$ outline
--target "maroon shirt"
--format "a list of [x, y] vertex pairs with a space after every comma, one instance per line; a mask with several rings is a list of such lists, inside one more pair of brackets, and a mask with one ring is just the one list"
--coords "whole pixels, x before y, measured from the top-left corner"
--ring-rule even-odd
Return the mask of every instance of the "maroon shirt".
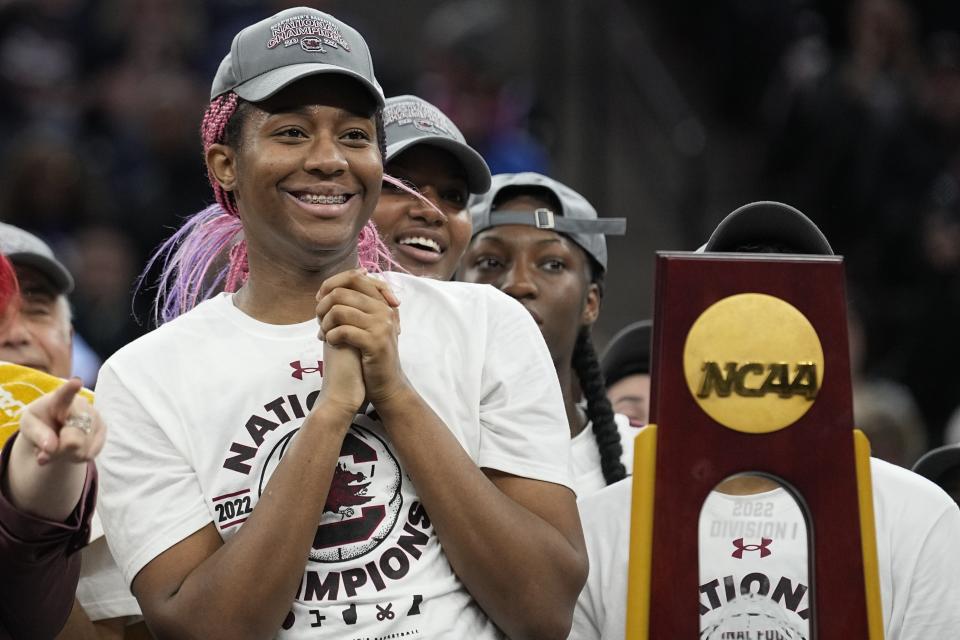
[[[0, 640], [28, 638], [52, 638], [62, 629], [72, 608], [81, 567], [80, 549], [87, 544], [90, 533], [90, 521], [95, 507], [97, 479], [95, 466], [91, 461], [78, 505], [65, 522], [54, 522], [34, 517], [15, 508], [0, 489]], [[12, 445], [17, 435], [8, 440], [0, 456], [0, 478], [6, 471]]]

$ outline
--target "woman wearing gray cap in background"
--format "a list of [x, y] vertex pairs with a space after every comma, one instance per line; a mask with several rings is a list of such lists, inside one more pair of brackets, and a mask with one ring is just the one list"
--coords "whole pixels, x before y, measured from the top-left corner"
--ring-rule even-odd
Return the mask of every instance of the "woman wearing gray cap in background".
[[[116, 435], [101, 455], [103, 521], [111, 548], [154, 633], [161, 638], [529, 638], [563, 638], [587, 569], [575, 499], [568, 476], [569, 443], [554, 427], [563, 417], [561, 393], [536, 327], [521, 306], [493, 289], [382, 272], [386, 250], [370, 223], [384, 178], [383, 98], [363, 36], [327, 13], [299, 6], [242, 29], [216, 75], [202, 129], [207, 166], [217, 203], [187, 221], [161, 258], [170, 276], [164, 325], [113, 354], [100, 372], [97, 402]], [[215, 264], [227, 252], [231, 262], [218, 280]], [[209, 287], [226, 278], [226, 292], [209, 298]]]
[[468, 196], [486, 192], [490, 185], [490, 171], [480, 154], [469, 146], [454, 123], [433, 105], [415, 96], [405, 95], [387, 99], [383, 115], [387, 146], [385, 172], [419, 192], [423, 197], [419, 198], [385, 181], [373, 218], [381, 237], [401, 267], [416, 275], [448, 281], [452, 276], [471, 237], [471, 223], [467, 207]]
[[615, 415], [605, 394], [603, 379], [589, 330], [599, 316], [607, 258], [605, 235], [622, 235], [625, 231], [625, 219], [599, 218], [594, 208], [579, 193], [544, 175], [528, 173], [494, 175], [490, 192], [471, 201], [474, 236], [462, 262], [460, 277], [463, 281], [491, 284], [521, 302], [537, 322], [550, 351], [564, 397], [567, 421], [557, 425], [558, 430], [566, 426], [572, 441], [574, 482], [579, 498], [627, 476], [632, 466], [632, 447], [635, 430], [626, 416]]

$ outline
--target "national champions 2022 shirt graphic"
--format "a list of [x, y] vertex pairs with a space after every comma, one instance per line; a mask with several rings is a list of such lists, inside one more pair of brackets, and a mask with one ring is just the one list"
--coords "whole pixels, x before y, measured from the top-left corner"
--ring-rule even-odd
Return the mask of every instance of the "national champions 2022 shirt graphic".
[[739, 496], [711, 493], [702, 510], [699, 527], [700, 567], [699, 607], [701, 618], [701, 640], [806, 640], [808, 635], [810, 608], [807, 574], [807, 534], [805, 521], [797, 504], [787, 490], [777, 489], [760, 494]]
[[[440, 561], [448, 573], [450, 569], [442, 556], [428, 516], [391, 447], [375, 411], [371, 408], [356, 416], [344, 440], [303, 577], [282, 629], [299, 638], [297, 630], [311, 629], [310, 637], [381, 639], [426, 637], [422, 624], [425, 594], [418, 586], [429, 588], [429, 579], [422, 575], [436, 570], [425, 566]], [[223, 490], [209, 500], [215, 524], [226, 541], [249, 517], [320, 393], [315, 389], [306, 394], [288, 394], [269, 398], [245, 421], [223, 460]], [[315, 369], [295, 366], [292, 376], [303, 380], [304, 373], [322, 373], [322, 362]]]
[[[104, 522], [115, 557], [128, 583], [153, 559], [211, 522], [227, 542], [247, 525], [276, 470], [285, 463], [323, 383], [323, 347], [314, 318], [294, 325], [272, 325], [247, 316], [234, 305], [232, 295], [224, 293], [205, 301], [183, 315], [117, 351], [101, 369], [98, 401], [106, 421], [125, 426], [114, 430], [100, 460]], [[290, 589], [290, 612], [276, 636], [289, 639], [386, 640], [396, 638], [500, 638], [504, 637], [455, 574], [391, 438], [376, 414], [368, 410], [355, 417], [342, 444], [325, 504], [312, 506], [319, 515], [299, 583]], [[569, 485], [569, 438], [555, 428], [563, 420], [562, 399], [549, 356], [536, 325], [520, 304], [491, 287], [429, 280], [403, 274], [383, 275], [401, 300], [404, 331], [397, 345], [404, 374], [476, 465], [536, 480]], [[284, 546], [289, 524], [282, 517], [263, 523], [277, 549]], [[403, 433], [415, 439], [419, 424], [406, 424]], [[268, 567], [272, 554], [265, 550], [256, 562]], [[251, 592], [248, 605], [255, 612], [258, 598]]]

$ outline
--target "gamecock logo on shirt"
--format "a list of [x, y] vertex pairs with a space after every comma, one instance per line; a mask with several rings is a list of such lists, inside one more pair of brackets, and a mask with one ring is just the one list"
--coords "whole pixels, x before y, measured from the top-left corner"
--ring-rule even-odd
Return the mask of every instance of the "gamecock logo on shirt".
[[[310, 552], [310, 559], [316, 562], [341, 562], [361, 556], [375, 548], [390, 534], [397, 522], [402, 505], [401, 487], [402, 475], [398, 462], [385, 442], [370, 429], [374, 421], [359, 414], [345, 437], [323, 511]], [[270, 453], [261, 476], [259, 491], [261, 496], [268, 481], [298, 430], [294, 430], [279, 441]]]

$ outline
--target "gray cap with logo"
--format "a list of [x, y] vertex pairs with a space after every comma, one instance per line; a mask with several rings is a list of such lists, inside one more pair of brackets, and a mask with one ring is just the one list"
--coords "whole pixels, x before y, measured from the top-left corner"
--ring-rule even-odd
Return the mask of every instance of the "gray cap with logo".
[[233, 39], [230, 51], [220, 64], [211, 88], [211, 99], [232, 90], [245, 100], [255, 102], [265, 100], [293, 82], [311, 75], [327, 73], [343, 74], [357, 79], [371, 94], [380, 107], [384, 102], [383, 92], [374, 75], [372, 59], [366, 42], [356, 30], [326, 13], [307, 7], [297, 7], [283, 11], [243, 29]]
[[[606, 235], [626, 235], [626, 218], [599, 218], [595, 209], [584, 197], [572, 189], [542, 174], [531, 172], [511, 174], [500, 174], [493, 176], [490, 190], [482, 195], [472, 197], [469, 206], [472, 218], [474, 236], [490, 227], [506, 225], [524, 225], [555, 231], [566, 235], [580, 246], [606, 271], [607, 263]], [[561, 211], [555, 212], [544, 207], [531, 211], [493, 210], [493, 204], [501, 190], [516, 187], [522, 192], [523, 188], [543, 188], [554, 194], [561, 206]]]
[[48, 278], [59, 294], [66, 294], [72, 291], [74, 287], [74, 280], [70, 273], [55, 257], [49, 246], [38, 237], [18, 227], [4, 223], [0, 223], [0, 253], [5, 254], [14, 266], [25, 266], [34, 268]]
[[387, 98], [383, 114], [387, 147], [387, 162], [391, 161], [402, 152], [416, 145], [428, 145], [448, 151], [459, 161], [464, 168], [470, 193], [484, 193], [490, 188], [491, 176], [489, 168], [480, 154], [467, 144], [465, 138], [457, 127], [445, 114], [430, 103], [411, 94]]

